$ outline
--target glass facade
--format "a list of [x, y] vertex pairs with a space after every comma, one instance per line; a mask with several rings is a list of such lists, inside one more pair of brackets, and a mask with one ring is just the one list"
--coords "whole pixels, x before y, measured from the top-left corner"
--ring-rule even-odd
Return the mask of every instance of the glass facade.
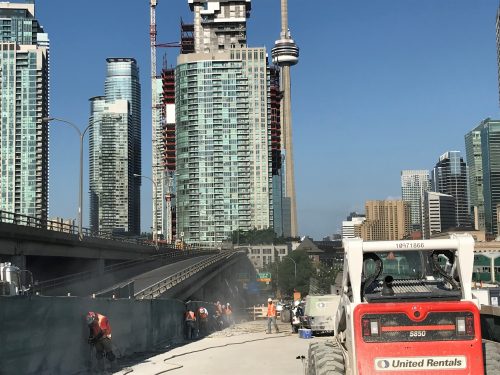
[[465, 135], [465, 139], [466, 157], [469, 174], [470, 207], [470, 211], [473, 216], [476, 229], [484, 231], [486, 229], [483, 187], [483, 173], [481, 139], [481, 128], [491, 120], [487, 119], [474, 129]]
[[140, 136], [141, 132], [140, 105], [140, 88], [138, 67], [135, 60], [128, 58], [109, 58], [107, 62], [107, 77], [105, 83], [105, 95], [97, 97], [91, 99], [91, 109], [89, 135], [90, 197], [90, 218], [91, 228], [95, 231], [107, 233], [120, 233], [136, 235], [140, 234], [140, 178], [133, 176], [141, 173], [140, 163], [141, 157]]
[[178, 65], [176, 70], [177, 158], [177, 233], [188, 242], [219, 242], [228, 238], [232, 231], [238, 230], [263, 229], [272, 226], [272, 184], [270, 140], [267, 107], [267, 63], [265, 50], [261, 48], [234, 49], [217, 60], [195, 61]]
[[0, 106], [1, 110], [0, 171], [0, 209], [43, 219], [47, 218], [48, 208], [48, 124], [41, 119], [48, 116], [49, 100], [49, 44], [48, 37], [36, 19], [33, 4], [0, 3]]
[[401, 174], [402, 200], [410, 203], [410, 211], [412, 231], [422, 231], [423, 217], [423, 205], [425, 192], [429, 191], [431, 186], [430, 181], [430, 175], [428, 170], [403, 170]]
[[469, 208], [468, 172], [466, 164], [461, 157], [459, 151], [450, 151], [440, 156], [439, 160], [432, 172], [432, 180], [433, 190], [440, 193], [450, 195], [455, 198], [455, 215], [457, 228], [471, 229], [471, 218]]
[[485, 220], [486, 229], [487, 233], [494, 235], [498, 235], [497, 210], [497, 205], [500, 204], [500, 121], [490, 121], [487, 123], [483, 124], [481, 131], [482, 169], [483, 167], [483, 185]]

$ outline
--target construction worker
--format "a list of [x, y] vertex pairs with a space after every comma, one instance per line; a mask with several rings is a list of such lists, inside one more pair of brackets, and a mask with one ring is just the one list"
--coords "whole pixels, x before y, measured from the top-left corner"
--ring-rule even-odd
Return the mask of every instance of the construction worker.
[[230, 326], [234, 323], [232, 315], [232, 309], [230, 304], [228, 303], [227, 302], [225, 312], [227, 325]]
[[208, 320], [209, 314], [208, 316], [208, 311], [205, 307], [201, 306], [197, 309], [198, 333], [202, 335], [206, 335], [208, 332]]
[[276, 307], [273, 302], [271, 298], [268, 298], [268, 306], [267, 313], [268, 323], [267, 334], [271, 334], [271, 323], [273, 323], [275, 328], [276, 333], [279, 333], [279, 331], [276, 320], [276, 315], [277, 315], [276, 311]]
[[88, 341], [89, 345], [94, 345], [96, 349], [96, 357], [98, 361], [98, 366], [102, 369], [104, 369], [104, 356], [110, 361], [112, 366], [115, 359], [116, 358], [112, 350], [111, 335], [111, 327], [108, 318], [105, 316], [95, 312], [89, 312], [86, 316], [86, 321], [90, 331]]
[[185, 316], [186, 332], [186, 338], [189, 340], [194, 339], [196, 335], [196, 319], [195, 314], [193, 311], [186, 308]]
[[222, 329], [224, 324], [222, 306], [219, 300], [215, 304], [215, 313], [214, 317], [215, 323], [215, 328], [216, 330], [220, 330]]

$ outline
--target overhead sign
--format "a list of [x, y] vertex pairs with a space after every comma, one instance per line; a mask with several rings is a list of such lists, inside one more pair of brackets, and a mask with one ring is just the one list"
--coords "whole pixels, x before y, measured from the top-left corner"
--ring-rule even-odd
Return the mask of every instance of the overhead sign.
[[271, 281], [272, 280], [271, 275], [271, 273], [258, 273], [257, 276], [257, 281], [262, 282], [267, 282], [267, 283]]

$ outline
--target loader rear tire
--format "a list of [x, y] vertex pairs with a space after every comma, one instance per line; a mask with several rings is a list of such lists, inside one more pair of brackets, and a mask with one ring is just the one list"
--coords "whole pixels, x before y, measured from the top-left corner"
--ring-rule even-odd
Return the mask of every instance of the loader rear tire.
[[485, 375], [500, 375], [500, 343], [485, 340], [483, 343], [483, 354], [485, 370]]
[[308, 375], [345, 375], [345, 369], [343, 353], [337, 342], [329, 341], [317, 342], [310, 344], [308, 355]]

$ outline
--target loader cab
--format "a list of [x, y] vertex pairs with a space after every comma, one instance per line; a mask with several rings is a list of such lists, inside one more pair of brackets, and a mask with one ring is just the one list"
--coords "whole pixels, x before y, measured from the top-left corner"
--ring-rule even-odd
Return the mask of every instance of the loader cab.
[[456, 301], [461, 300], [461, 291], [460, 280], [457, 274], [456, 254], [454, 250], [429, 250], [417, 251], [387, 251], [364, 253], [363, 258], [361, 300], [368, 302], [389, 302], [393, 300], [402, 300], [413, 301], [433, 299]]

